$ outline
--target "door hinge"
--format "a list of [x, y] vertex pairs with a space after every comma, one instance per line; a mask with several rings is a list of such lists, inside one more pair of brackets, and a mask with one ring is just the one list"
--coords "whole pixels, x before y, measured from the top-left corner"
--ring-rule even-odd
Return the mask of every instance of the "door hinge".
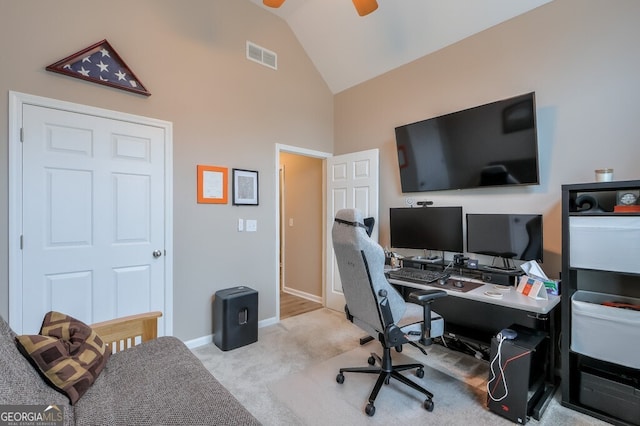
[[21, 235], [20, 238], [20, 250], [24, 249], [23, 248], [23, 235]]
[[21, 127], [20, 132], [20, 142], [22, 143], [24, 140], [24, 128]]

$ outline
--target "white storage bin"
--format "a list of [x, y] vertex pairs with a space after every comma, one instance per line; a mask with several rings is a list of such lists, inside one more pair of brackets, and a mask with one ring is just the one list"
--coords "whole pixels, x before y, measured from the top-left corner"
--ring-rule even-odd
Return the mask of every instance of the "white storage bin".
[[621, 302], [640, 306], [640, 299], [587, 291], [576, 291], [572, 297], [571, 350], [594, 358], [637, 369], [640, 368], [640, 311], [604, 306], [600, 303], [607, 302]]
[[570, 254], [570, 266], [573, 267], [622, 272], [640, 273], [640, 263], [637, 258], [640, 251], [640, 216], [571, 216], [569, 220]]

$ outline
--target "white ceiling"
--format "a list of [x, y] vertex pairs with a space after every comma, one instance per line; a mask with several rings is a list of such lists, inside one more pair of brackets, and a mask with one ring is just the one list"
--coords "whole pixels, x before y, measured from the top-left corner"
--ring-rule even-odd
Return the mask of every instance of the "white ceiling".
[[263, 6], [262, 0], [250, 0], [281, 17], [286, 21], [334, 94], [377, 76], [544, 4], [553, 0], [378, 0], [379, 8], [368, 16], [359, 17], [351, 0], [287, 0], [278, 10]]

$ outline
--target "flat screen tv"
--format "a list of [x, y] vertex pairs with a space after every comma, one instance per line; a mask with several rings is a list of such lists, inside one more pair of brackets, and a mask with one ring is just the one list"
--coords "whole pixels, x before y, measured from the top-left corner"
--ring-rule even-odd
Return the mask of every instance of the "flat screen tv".
[[390, 208], [390, 236], [392, 248], [421, 249], [455, 252], [462, 252], [464, 248], [463, 237], [462, 207], [418, 207], [414, 208]]
[[402, 193], [513, 185], [531, 185], [539, 183], [538, 155], [535, 104], [534, 92], [397, 127], [395, 131]]
[[[467, 252], [499, 257], [504, 259], [529, 261], [530, 260], [543, 261], [543, 242], [542, 215], [528, 214], [466, 214]], [[506, 266], [509, 262], [503, 262]]]

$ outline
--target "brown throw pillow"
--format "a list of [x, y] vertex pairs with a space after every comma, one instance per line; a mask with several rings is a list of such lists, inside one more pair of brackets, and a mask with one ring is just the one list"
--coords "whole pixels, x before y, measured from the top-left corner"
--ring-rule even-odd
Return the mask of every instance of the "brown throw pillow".
[[52, 311], [46, 314], [39, 335], [24, 335], [16, 337], [17, 346], [26, 358], [31, 362], [50, 385], [68, 396], [73, 406], [95, 381], [104, 367], [111, 353], [109, 348], [91, 328], [82, 322], [64, 314]]

